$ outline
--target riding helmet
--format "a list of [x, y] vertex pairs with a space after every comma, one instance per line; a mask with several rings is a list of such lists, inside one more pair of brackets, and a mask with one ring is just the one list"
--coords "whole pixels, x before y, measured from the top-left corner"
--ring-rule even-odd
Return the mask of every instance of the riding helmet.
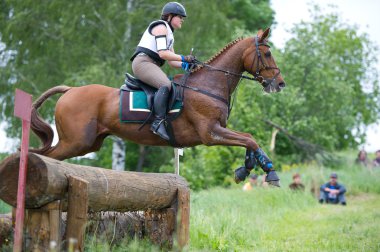
[[177, 2], [170, 2], [166, 4], [165, 5], [162, 10], [162, 14], [161, 15], [173, 14], [182, 16], [183, 17], [187, 17], [186, 11], [183, 5]]

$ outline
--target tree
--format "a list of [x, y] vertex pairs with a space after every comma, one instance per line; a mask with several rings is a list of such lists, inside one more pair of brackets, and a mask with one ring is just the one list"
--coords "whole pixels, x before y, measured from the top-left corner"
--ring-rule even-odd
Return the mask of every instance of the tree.
[[[283, 94], [272, 95], [265, 98], [257, 98], [265, 118], [275, 122], [285, 128], [292, 134], [319, 145], [329, 150], [340, 150], [356, 146], [364, 141], [365, 133], [359, 129], [364, 125], [369, 125], [379, 119], [380, 103], [378, 76], [375, 68], [377, 49], [369, 39], [367, 34], [360, 34], [355, 26], [345, 23], [334, 13], [323, 15], [318, 7], [315, 7], [312, 13], [313, 20], [309, 22], [303, 22], [296, 25], [292, 30], [293, 38], [286, 43], [284, 50], [276, 53], [282, 72], [286, 77], [287, 87]], [[278, 154], [285, 153], [292, 148], [289, 142], [277, 149]]]
[[[60, 84], [79, 86], [91, 83], [100, 83], [118, 88], [123, 83], [124, 73], [130, 69], [129, 58], [133, 53], [143, 32], [151, 21], [160, 17], [160, 10], [167, 1], [158, 0], [90, 1], [69, 2], [56, 0], [38, 4], [31, 0], [19, 1], [4, 0], [0, 4], [0, 39], [6, 47], [0, 49], [0, 102], [0, 120], [8, 123], [8, 136], [16, 136], [20, 135], [20, 123], [12, 117], [14, 88], [21, 88], [37, 97], [47, 89]], [[269, 0], [211, 0], [206, 2], [202, 0], [183, 0], [188, 15], [182, 29], [176, 33], [175, 51], [187, 55], [192, 47], [196, 56], [204, 61], [210, 57], [239, 34], [256, 34], [257, 30], [269, 26], [273, 23], [274, 13], [269, 4]], [[173, 153], [171, 148], [146, 147], [142, 148], [133, 143], [127, 143], [126, 168], [143, 167], [143, 171], [159, 171], [161, 167], [172, 167], [170, 161]], [[199, 147], [194, 152], [194, 159], [199, 159], [209, 167], [207, 173], [216, 178], [209, 185], [216, 185], [229, 174], [231, 167], [225, 162], [222, 166], [215, 168], [216, 162], [207, 161], [215, 156], [217, 161], [227, 157], [231, 161], [243, 155], [241, 149], [231, 151], [223, 147], [217, 148], [209, 153], [205, 147]], [[72, 162], [84, 162], [91, 165], [111, 168], [111, 158], [112, 142], [107, 138], [102, 148], [96, 155], [96, 160], [72, 160]], [[50, 122], [54, 121], [54, 107], [58, 96], [48, 100], [41, 110], [41, 115]], [[172, 76], [182, 71], [170, 69], [166, 65], [163, 70]], [[203, 174], [201, 161], [198, 166], [191, 168], [195, 174]], [[36, 137], [31, 139], [33, 146], [40, 145]], [[207, 180], [200, 180], [204, 186]], [[138, 157], [140, 152], [145, 158]], [[165, 160], [164, 164], [156, 161]]]

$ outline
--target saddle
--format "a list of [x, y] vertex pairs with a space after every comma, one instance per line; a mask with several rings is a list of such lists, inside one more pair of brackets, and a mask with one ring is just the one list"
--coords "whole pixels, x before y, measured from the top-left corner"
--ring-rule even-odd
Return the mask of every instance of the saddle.
[[[158, 89], [154, 88], [134, 77], [127, 72], [124, 84], [120, 87], [120, 107], [119, 109], [120, 121], [124, 123], [142, 123], [140, 130], [146, 123], [150, 123], [154, 120], [153, 113], [154, 97]], [[173, 82], [169, 96], [168, 109], [166, 117], [166, 123], [165, 125], [170, 138], [169, 143], [175, 147], [179, 147], [175, 139], [173, 129], [170, 123], [174, 120], [181, 114], [183, 105], [183, 89], [179, 88]]]
[[[154, 98], [155, 94], [158, 89], [147, 84], [128, 73], [125, 74], [126, 77], [125, 80], [124, 85], [121, 86], [121, 90], [124, 91], [134, 92], [135, 91], [142, 91], [145, 93], [148, 107], [151, 111], [153, 107]], [[172, 87], [169, 96], [169, 101], [168, 108], [173, 108], [176, 102], [181, 102], [182, 104], [182, 93], [178, 90], [174, 84], [175, 83], [172, 83]]]

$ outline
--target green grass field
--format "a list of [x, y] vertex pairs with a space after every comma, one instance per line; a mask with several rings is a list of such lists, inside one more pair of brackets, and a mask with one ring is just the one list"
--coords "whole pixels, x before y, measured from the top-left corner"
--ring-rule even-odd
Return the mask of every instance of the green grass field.
[[229, 190], [219, 189], [198, 193], [193, 196], [192, 205], [191, 228], [191, 239], [189, 251], [376, 251], [380, 250], [380, 196], [375, 194], [362, 194], [348, 197], [348, 206], [330, 205], [321, 205], [308, 193], [296, 193], [285, 190], [259, 189], [245, 193], [238, 189]]
[[[357, 167], [341, 168], [337, 170], [340, 181], [348, 188], [347, 199], [348, 206], [332, 205], [320, 205], [310, 191], [313, 183], [319, 183], [327, 179], [331, 170], [319, 167], [315, 165], [297, 169], [301, 174], [307, 188], [305, 192], [294, 192], [287, 189], [291, 175], [295, 170], [280, 174], [283, 186], [279, 188], [256, 188], [248, 192], [243, 192], [240, 185], [233, 186], [233, 188], [215, 188], [198, 192], [193, 192], [191, 196], [191, 215], [190, 244], [184, 251], [380, 251], [380, 171], [370, 171]], [[160, 251], [146, 242], [132, 241], [125, 245], [121, 245], [112, 248], [112, 251]], [[107, 242], [87, 238], [87, 251], [105, 251], [110, 250]], [[1, 212], [10, 210], [4, 204], [0, 203]]]

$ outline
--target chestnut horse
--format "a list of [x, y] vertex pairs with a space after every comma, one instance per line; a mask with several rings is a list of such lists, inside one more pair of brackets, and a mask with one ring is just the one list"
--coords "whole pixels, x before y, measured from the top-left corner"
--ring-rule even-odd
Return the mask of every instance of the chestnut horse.
[[[266, 92], [278, 92], [286, 85], [271, 54], [266, 38], [270, 32], [268, 28], [264, 32], [260, 30], [256, 37], [234, 40], [208, 61], [200, 65], [188, 75], [184, 90], [184, 105], [182, 113], [172, 124], [176, 141], [180, 146], [189, 147], [203, 144], [209, 146], [214, 145], [241, 146], [247, 149], [245, 165], [235, 171], [235, 179], [237, 183], [243, 180], [248, 176], [251, 169], [258, 163], [267, 174], [268, 182], [278, 183], [278, 178], [273, 168], [272, 163], [249, 133], [238, 132], [226, 128], [230, 98], [241, 78], [246, 78], [259, 81], [263, 86]], [[147, 126], [139, 130], [140, 125], [133, 123], [121, 123], [119, 117], [119, 89], [95, 84], [79, 87], [57, 86], [48, 90], [35, 101], [32, 108], [31, 128], [43, 143], [43, 147], [32, 151], [56, 159], [61, 160], [82, 155], [99, 150], [105, 138], [109, 135], [115, 135], [142, 145], [165, 146], [170, 144], [151, 132]], [[47, 98], [58, 93], [64, 93], [57, 102], [55, 110], [55, 118], [59, 141], [55, 146], [51, 146], [54, 134], [52, 128], [38, 115], [37, 110]], [[179, 83], [183, 75], [176, 75], [173, 81]], [[251, 73], [254, 77], [243, 76], [244, 71]]]

